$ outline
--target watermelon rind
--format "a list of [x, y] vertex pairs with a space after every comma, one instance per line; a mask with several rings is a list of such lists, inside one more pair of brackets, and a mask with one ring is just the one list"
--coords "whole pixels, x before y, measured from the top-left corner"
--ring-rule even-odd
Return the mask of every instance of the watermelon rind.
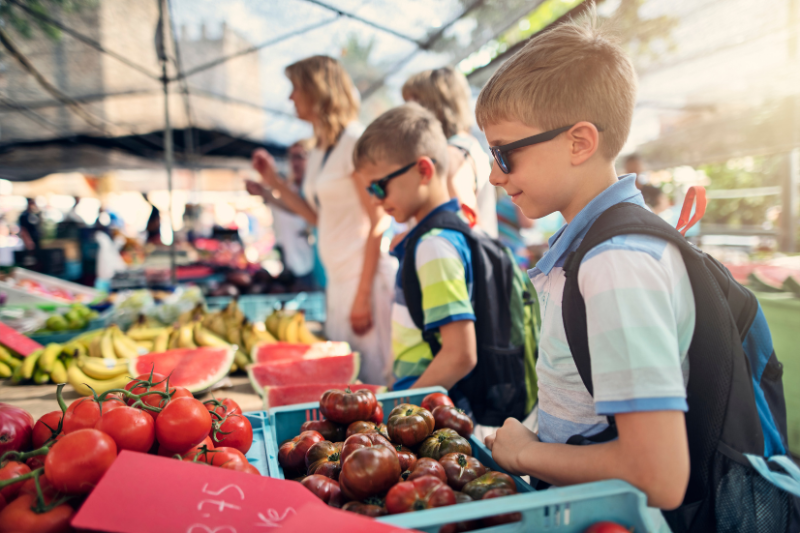
[[[257, 393], [263, 397], [265, 396], [264, 387], [257, 379], [254, 374], [253, 369], [260, 363], [254, 363], [247, 366], [248, 376], [252, 387]], [[346, 355], [353, 355], [353, 373], [349, 381], [352, 383], [356, 380], [360, 371], [361, 361], [361, 356], [359, 352], [355, 352]], [[319, 357], [319, 359], [325, 359], [324, 355], [323, 357]], [[331, 357], [338, 357], [336, 356], [328, 356]]]
[[279, 390], [300, 389], [307, 386], [317, 391], [322, 390], [323, 393], [328, 390], [336, 389], [343, 390], [349, 387], [354, 391], [364, 388], [370, 390], [376, 395], [388, 392], [388, 387], [381, 385], [354, 383], [347, 384], [343, 383], [327, 383], [325, 384], [311, 384], [278, 386], [266, 386], [260, 389], [264, 400], [264, 409], [268, 410], [273, 407], [281, 407], [289, 405], [319, 401], [322, 395], [321, 392], [317, 397], [289, 403], [280, 403], [277, 405], [270, 405], [270, 390]]
[[[235, 354], [235, 347], [231, 346], [226, 348], [215, 348], [201, 347], [193, 349], [179, 348], [178, 350], [188, 352], [210, 350], [225, 350], [225, 357], [220, 364], [218, 370], [208, 378], [193, 384], [179, 384], [194, 394], [202, 392], [212, 387], [227, 376], [233, 363]], [[147, 354], [129, 360], [129, 370], [132, 376], [136, 376], [140, 374], [146, 373], [137, 368], [137, 364], [146, 360], [151, 360], [153, 355], [160, 355], [158, 354]], [[176, 350], [169, 350], [163, 354], [168, 354]]]
[[800, 281], [793, 276], [789, 275], [784, 281], [783, 286], [783, 290], [793, 293], [796, 297], [800, 297]]
[[770, 280], [761, 275], [758, 272], [754, 271], [748, 275], [748, 284], [753, 290], [761, 292], [783, 292], [784, 290], [782, 286], [777, 286]]

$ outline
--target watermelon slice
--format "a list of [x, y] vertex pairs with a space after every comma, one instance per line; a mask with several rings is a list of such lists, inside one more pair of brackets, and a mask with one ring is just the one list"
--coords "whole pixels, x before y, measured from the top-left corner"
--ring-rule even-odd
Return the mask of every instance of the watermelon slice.
[[21, 334], [6, 324], [0, 323], [0, 344], [25, 357], [37, 350], [43, 349], [43, 346], [37, 342]]
[[311, 344], [298, 344], [282, 342], [272, 343], [264, 343], [254, 346], [251, 355], [251, 360], [255, 363], [262, 363], [288, 359], [295, 359], [328, 355], [349, 355], [352, 351], [347, 342], [331, 342], [329, 341]]
[[279, 386], [309, 384], [344, 383], [353, 383], [358, 375], [360, 367], [360, 356], [357, 352], [344, 355], [333, 355], [308, 358], [282, 360], [263, 363], [255, 363], [248, 366], [248, 372], [251, 383], [255, 391], [262, 391], [265, 386]]
[[129, 370], [133, 376], [149, 373], [153, 369], [157, 373], [170, 377], [169, 384], [186, 388], [193, 393], [202, 391], [214, 385], [227, 375], [233, 362], [235, 352], [234, 348], [220, 348], [202, 347], [200, 348], [187, 348], [170, 350], [165, 352], [148, 354], [131, 359], [129, 363]]
[[793, 293], [796, 297], [800, 297], [800, 276], [797, 277], [793, 276], [789, 276], [784, 280], [783, 285], [783, 290]]
[[343, 390], [349, 387], [353, 390], [367, 389], [372, 391], [375, 395], [387, 392], [387, 387], [378, 385], [338, 383], [322, 383], [320, 384], [309, 384], [278, 386], [270, 386], [264, 387], [261, 392], [264, 394], [265, 409], [281, 406], [319, 401], [324, 392], [333, 389], [338, 389]]

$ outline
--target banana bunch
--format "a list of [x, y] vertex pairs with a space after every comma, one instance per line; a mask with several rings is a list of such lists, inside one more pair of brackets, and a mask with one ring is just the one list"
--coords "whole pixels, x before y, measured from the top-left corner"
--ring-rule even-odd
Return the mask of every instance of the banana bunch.
[[15, 370], [22, 365], [23, 361], [21, 357], [1, 345], [0, 346], [0, 379], [3, 379], [11, 377]]
[[82, 342], [86, 347], [88, 356], [95, 358], [118, 359], [126, 360], [137, 357], [140, 354], [149, 353], [153, 348], [152, 343], [140, 343], [124, 333], [116, 324], [114, 324], [103, 330], [98, 330], [90, 337], [76, 340]]
[[276, 310], [265, 320], [265, 325], [268, 332], [280, 341], [292, 343], [310, 344], [322, 341], [310, 332], [305, 321], [305, 315], [303, 311], [298, 311]]
[[84, 396], [91, 396], [93, 391], [98, 394], [117, 388], [123, 388], [131, 379], [128, 369], [128, 361], [124, 359], [93, 357], [82, 355], [73, 359], [72, 364], [67, 368], [65, 381], [68, 381], [75, 391]]
[[[17, 384], [32, 380], [35, 384], [62, 383], [68, 381], [68, 369], [74, 365], [75, 359], [86, 353], [82, 344], [73, 341], [63, 344], [51, 343], [27, 356], [14, 366], [11, 376], [11, 384]], [[14, 365], [6, 359], [2, 349], [0, 351], [0, 359], [7, 364]]]

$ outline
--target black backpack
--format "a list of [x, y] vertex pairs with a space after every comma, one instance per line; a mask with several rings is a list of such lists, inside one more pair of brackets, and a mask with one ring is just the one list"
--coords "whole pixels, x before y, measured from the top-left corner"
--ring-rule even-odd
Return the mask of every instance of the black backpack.
[[[696, 326], [689, 350], [688, 410], [686, 420], [691, 466], [690, 480], [683, 503], [677, 510], [662, 512], [674, 532], [720, 532], [797, 533], [798, 500], [759, 474], [758, 465], [768, 477], [776, 467], [772, 461], [765, 468], [764, 453], [764, 431], [777, 431], [787, 450], [786, 409], [781, 378], [784, 371], [773, 350], [769, 355], [760, 382], [754, 384], [750, 363], [742, 345], [758, 313], [758, 302], [751, 292], [737, 283], [723, 265], [688, 242], [679, 232], [653, 213], [635, 204], [621, 202], [605, 211], [592, 226], [576, 251], [568, 256], [564, 265], [566, 279], [562, 305], [562, 313], [569, 346], [581, 378], [589, 392], [593, 394], [585, 305], [578, 283], [578, 272], [583, 259], [593, 248], [615, 236], [638, 234], [655, 236], [674, 244], [680, 249], [692, 286], [696, 309]], [[609, 429], [591, 437], [573, 436], [567, 444], [583, 444], [606, 441], [617, 437], [613, 417], [609, 417]], [[758, 408], [768, 409], [775, 426], [763, 429]], [[760, 387], [767, 404], [757, 405], [754, 386]], [[787, 471], [791, 473], [790, 459], [784, 457]]]
[[474, 231], [453, 211], [439, 210], [425, 219], [411, 231], [407, 240], [401, 275], [402, 288], [408, 310], [416, 327], [423, 331], [423, 338], [430, 346], [434, 357], [442, 348], [435, 331], [424, 331], [424, 318], [420, 285], [416, 270], [416, 247], [421, 237], [433, 229], [450, 229], [464, 234], [471, 250], [473, 269], [473, 306], [476, 318], [477, 364], [474, 370], [457, 384], [457, 389], [469, 400], [474, 419], [480, 424], [499, 427], [508, 418], [524, 419], [532, 410], [538, 393], [535, 369], [535, 334], [537, 330], [538, 310], [535, 292], [527, 277], [516, 265], [510, 252], [498, 241], [479, 231]]

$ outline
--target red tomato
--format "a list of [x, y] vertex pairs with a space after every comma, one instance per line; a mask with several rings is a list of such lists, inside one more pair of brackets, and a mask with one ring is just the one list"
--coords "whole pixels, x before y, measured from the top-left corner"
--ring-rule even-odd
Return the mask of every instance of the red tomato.
[[382, 402], [377, 401], [375, 409], [369, 419], [369, 421], [373, 422], [377, 424], [384, 424], [384, 412]]
[[206, 437], [201, 443], [193, 447], [181, 454], [184, 461], [195, 461], [195, 457], [198, 462], [205, 462], [211, 465], [212, 455], [210, 451], [215, 449], [210, 437]]
[[320, 412], [325, 418], [337, 423], [348, 424], [360, 420], [369, 420], [375, 409], [377, 402], [375, 395], [369, 389], [363, 389], [353, 392], [348, 388], [344, 391], [333, 389], [325, 392], [320, 399]]
[[210, 412], [212, 411], [219, 415], [219, 418], [212, 416], [215, 420], [223, 418], [227, 415], [238, 414], [242, 414], [242, 411], [239, 405], [233, 400], [229, 398], [225, 398], [219, 399], [213, 398], [204, 402], [203, 403]]
[[402, 476], [403, 481], [412, 481], [415, 479], [425, 476], [433, 476], [445, 483], [447, 483], [447, 476], [443, 466], [437, 461], [430, 458], [424, 457], [418, 459], [413, 469], [406, 475], [405, 471]]
[[435, 422], [431, 413], [427, 410], [423, 408], [409, 404], [400, 404], [391, 411], [389, 415], [387, 424], [389, 436], [393, 442], [410, 447], [420, 443], [428, 437], [434, 430]]
[[[99, 404], [92, 398], [87, 397], [78, 399], [69, 406], [64, 416], [62, 427], [65, 435], [81, 429], [85, 429], [94, 428], [101, 415]], [[122, 401], [115, 397], [110, 397], [108, 401], [104, 401], [102, 407], [102, 413], [107, 414], [115, 409], [126, 405]]]
[[308, 475], [322, 475], [330, 478], [334, 480], [338, 480], [341, 469], [340, 455], [343, 443], [334, 443], [327, 441], [324, 441], [313, 444], [306, 453], [305, 462]]
[[446, 394], [437, 392], [436, 393], [432, 393], [424, 397], [420, 405], [424, 408], [431, 412], [437, 407], [443, 405], [454, 406], [454, 404], [450, 398]]
[[33, 428], [32, 441], [32, 448], [37, 449], [41, 447], [53, 437], [58, 425], [62, 418], [63, 414], [61, 410], [57, 410], [43, 415], [35, 424]]
[[284, 443], [280, 446], [278, 457], [280, 465], [291, 473], [305, 471], [305, 457], [308, 450], [313, 444], [324, 441], [323, 435], [315, 431], [305, 431], [291, 440]]
[[[39, 475], [39, 484], [46, 503], [49, 503], [58, 492], [50, 483], [45, 475]], [[29, 479], [22, 484], [19, 494], [21, 495], [26, 494], [37, 495], [36, 485], [34, 479]]]
[[465, 414], [463, 410], [450, 406], [437, 406], [432, 413], [435, 421], [435, 429], [449, 428], [455, 430], [458, 434], [464, 438], [469, 438], [473, 432], [473, 421]]
[[[150, 380], [150, 374], [141, 374], [131, 381], [125, 386], [125, 390], [127, 390], [134, 394], [138, 395], [151, 389], [150, 387], [139, 384], [138, 385], [136, 380], [142, 380], [146, 381]], [[153, 390], [159, 390], [166, 391], [166, 385], [165, 383], [166, 377], [155, 372], [152, 377], [152, 382], [158, 385], [153, 386]], [[127, 401], [129, 405], [135, 404], [136, 399], [128, 399]]]
[[[15, 461], [8, 461], [0, 470], [0, 481], [9, 480], [27, 474], [31, 471], [29, 467], [23, 463]], [[24, 482], [24, 481], [12, 483], [12, 484], [1, 489], [0, 490], [0, 494], [9, 502], [16, 498], [20, 491]]]
[[343, 500], [341, 489], [338, 482], [328, 477], [320, 475], [309, 475], [300, 482], [325, 503], [332, 507], [341, 508]]
[[241, 472], [252, 474], [261, 475], [259, 471], [252, 465], [248, 463], [243, 463], [239, 461], [228, 461], [219, 467], [223, 469], [228, 469]]
[[433, 476], [423, 476], [412, 481], [399, 483], [390, 489], [386, 497], [386, 507], [389, 513], [393, 514], [417, 511], [456, 504], [454, 491], [439, 479]]
[[20, 408], [4, 403], [0, 403], [0, 456], [7, 451], [26, 451], [30, 449], [34, 422], [33, 417], [26, 411]]
[[318, 432], [327, 440], [333, 442], [341, 442], [345, 440], [346, 436], [346, 426], [343, 426], [329, 420], [310, 420], [305, 422], [301, 426], [301, 432], [314, 430]]
[[124, 406], [103, 414], [95, 425], [95, 429], [106, 433], [115, 441], [118, 453], [124, 450], [129, 450], [143, 453], [147, 453], [152, 446], [155, 439], [155, 425], [152, 418], [140, 410]]
[[[522, 520], [522, 515], [518, 512], [514, 513], [510, 513], [483, 518], [482, 523], [484, 527], [491, 527], [509, 523], [518, 522]], [[512, 490], [507, 488], [498, 488], [487, 491], [482, 500], [502, 497], [516, 494], [516, 490]]]
[[632, 529], [628, 529], [616, 523], [608, 521], [601, 521], [603, 522], [598, 522], [592, 525], [583, 532], [585, 533], [631, 533]]
[[186, 450], [202, 441], [208, 435], [212, 423], [210, 415], [201, 402], [192, 398], [179, 398], [168, 403], [157, 417], [155, 426], [156, 436], [160, 445], [169, 450]]
[[171, 395], [170, 400], [173, 400], [184, 397], [193, 398], [193, 394], [187, 389], [183, 387], [175, 387], [170, 390]]
[[50, 482], [57, 490], [70, 494], [84, 494], [91, 491], [114, 461], [117, 454], [116, 444], [111, 437], [95, 429], [82, 429], [69, 434], [54, 444], [47, 455], [45, 462], [45, 474]]
[[447, 483], [455, 490], [459, 491], [469, 482], [480, 477], [486, 473], [486, 468], [477, 458], [466, 455], [462, 453], [450, 453], [441, 458], [439, 462], [443, 467], [447, 477]]
[[5, 498], [0, 493], [0, 511], [1, 511], [6, 507], [7, 503]]
[[211, 459], [209, 464], [213, 466], [221, 467], [229, 463], [235, 463], [248, 464], [246, 458], [237, 450], [229, 448], [224, 449], [216, 449], [208, 454]]
[[246, 454], [250, 448], [253, 440], [252, 425], [246, 417], [240, 414], [233, 414], [225, 417], [217, 430], [212, 423], [212, 428], [210, 435], [215, 446], [222, 446], [235, 448]]
[[230, 453], [237, 456], [242, 460], [246, 462], [247, 460], [245, 454], [244, 454], [240, 451], [234, 448], [226, 447], [217, 447], [219, 448], [215, 448], [215, 450], [226, 453]]
[[73, 508], [67, 504], [59, 505], [47, 512], [38, 514], [30, 509], [36, 505], [36, 496], [27, 494], [21, 496], [0, 511], [0, 533], [59, 533], [73, 531], [69, 522], [75, 512]]
[[[379, 444], [366, 447], [360, 447], [349, 453], [343, 461], [339, 481], [343, 492], [349, 499], [360, 500], [383, 493], [396, 483], [400, 475], [400, 466], [396, 451], [393, 447]], [[358, 434], [349, 438], [345, 443], [343, 449], [347, 447], [351, 440], [378, 434]]]

